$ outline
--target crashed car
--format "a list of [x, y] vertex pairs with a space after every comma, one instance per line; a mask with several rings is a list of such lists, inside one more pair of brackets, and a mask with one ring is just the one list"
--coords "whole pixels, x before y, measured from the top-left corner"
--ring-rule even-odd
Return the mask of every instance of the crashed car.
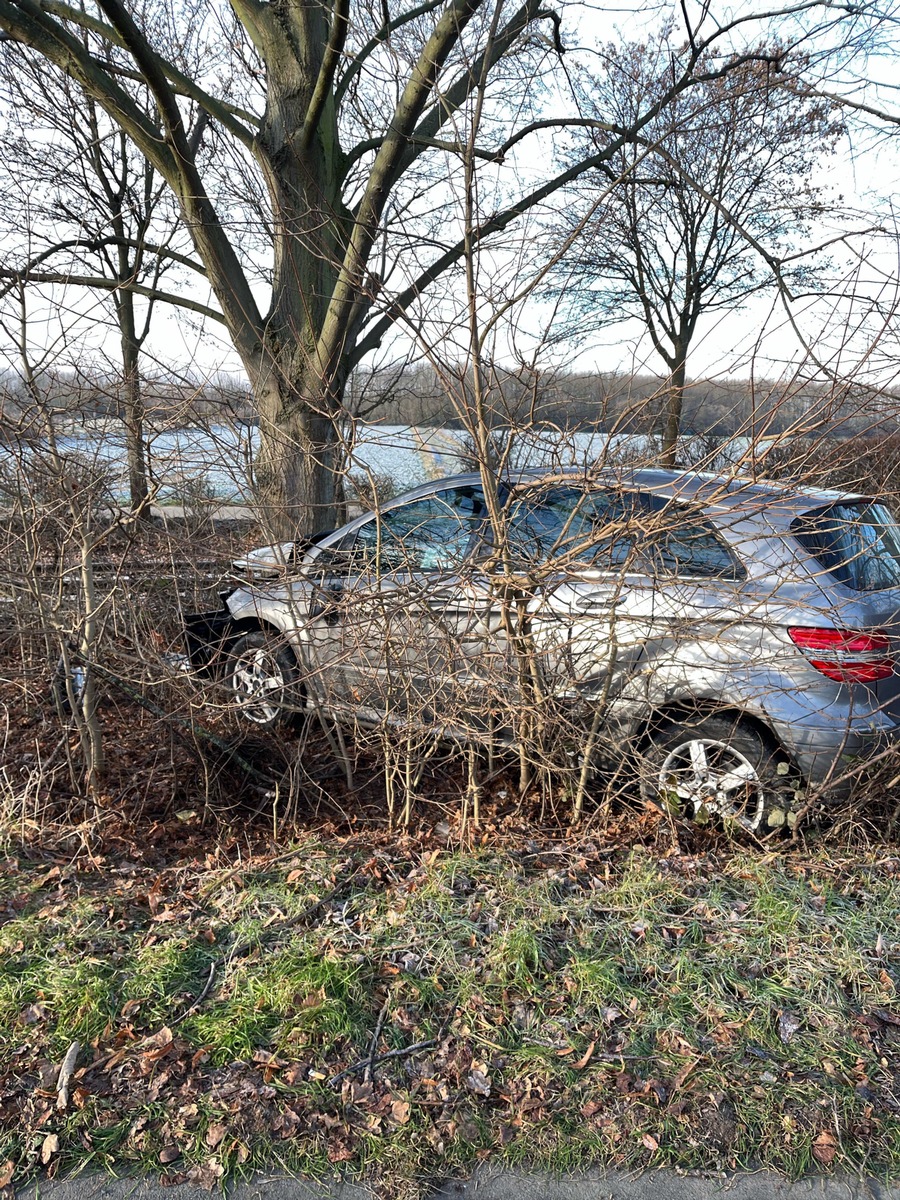
[[216, 678], [243, 718], [256, 727], [273, 727], [312, 707], [363, 724], [394, 722], [466, 741], [515, 737], [514, 705], [549, 697], [573, 729], [594, 730], [601, 744], [635, 764], [644, 796], [697, 817], [718, 816], [753, 831], [784, 823], [809, 794], [841, 802], [859, 765], [893, 744], [900, 728], [900, 680], [896, 668], [900, 587], [900, 527], [879, 498], [692, 472], [639, 469], [521, 473], [486, 495], [479, 474], [465, 474], [425, 484], [315, 540], [261, 548], [234, 563], [238, 579], [218, 610], [186, 618], [187, 649], [193, 669]]

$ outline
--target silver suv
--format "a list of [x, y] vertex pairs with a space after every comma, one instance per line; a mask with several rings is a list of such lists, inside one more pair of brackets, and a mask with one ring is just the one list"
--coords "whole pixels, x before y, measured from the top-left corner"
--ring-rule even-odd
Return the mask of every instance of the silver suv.
[[241, 578], [218, 612], [192, 615], [185, 623], [192, 666], [221, 680], [244, 718], [260, 727], [273, 726], [300, 709], [318, 708], [369, 726], [387, 722], [468, 742], [492, 738], [510, 742], [539, 727], [573, 752], [633, 763], [644, 796], [697, 817], [719, 816], [753, 830], [783, 824], [810, 790], [833, 801], [846, 797], [854, 767], [898, 737], [900, 686], [895, 660], [900, 591], [900, 527], [878, 499], [694, 473], [648, 469], [523, 473], [486, 495], [479, 474], [465, 474], [424, 485], [316, 540], [262, 548], [234, 564]]

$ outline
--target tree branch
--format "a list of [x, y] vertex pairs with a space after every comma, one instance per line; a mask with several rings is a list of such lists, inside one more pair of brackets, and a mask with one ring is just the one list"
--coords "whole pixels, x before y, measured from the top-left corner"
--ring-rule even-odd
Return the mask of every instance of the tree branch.
[[[473, 90], [492, 68], [511, 48], [539, 12], [539, 0], [526, 0], [478, 58], [445, 90], [412, 132], [416, 138], [433, 139], [451, 116], [460, 109]], [[409, 145], [400, 165], [398, 176], [402, 174], [423, 150], [424, 146]]]
[[205, 267], [200, 263], [176, 251], [139, 239], [123, 237], [108, 236], [94, 239], [74, 238], [58, 242], [38, 254], [22, 267], [13, 271], [18, 277], [26, 278], [38, 266], [56, 254], [72, 249], [84, 250], [89, 253], [99, 253], [104, 247], [123, 246], [144, 251], [156, 257], [169, 259], [192, 270], [201, 275], [206, 276]]
[[229, 0], [230, 5], [236, 16], [247, 32], [261, 57], [265, 58], [265, 51], [270, 44], [273, 32], [273, 26], [268, 4], [264, 4], [257, 0]]
[[[377, 348], [385, 334], [397, 318], [446, 270], [461, 258], [469, 244], [477, 244], [487, 237], [504, 229], [514, 220], [588, 171], [604, 165], [627, 144], [636, 140], [633, 128], [619, 133], [609, 146], [569, 168], [501, 212], [495, 214], [471, 232], [468, 239], [461, 239], [421, 273], [417, 279], [397, 297], [387, 310], [358, 343], [353, 356], [353, 366], [367, 353]], [[642, 127], [656, 112], [663, 101], [659, 100], [637, 127]]]
[[0, 0], [0, 26], [16, 41], [33, 47], [95, 98], [125, 131], [156, 169], [167, 178], [171, 177], [175, 164], [159, 129], [124, 90], [109, 75], [102, 64], [58, 21], [48, 17], [32, 0]]
[[262, 322], [251, 288], [233, 246], [227, 237], [204, 187], [175, 95], [151, 47], [120, 0], [98, 0], [99, 5], [124, 41], [158, 106], [166, 132], [165, 141], [171, 148], [174, 161], [164, 173], [178, 197], [199, 255], [206, 264], [208, 277], [222, 309], [222, 314], [235, 342], [235, 347], [247, 364], [257, 360], [260, 351]]
[[190, 310], [221, 323], [227, 323], [222, 313], [190, 298], [148, 287], [133, 281], [124, 281], [98, 276], [84, 276], [61, 272], [29, 272], [26, 277], [20, 272], [0, 267], [0, 279], [11, 280], [10, 285], [0, 289], [0, 297], [4, 296], [15, 286], [25, 282], [69, 285], [114, 292], [121, 290], [128, 291], [152, 300], [170, 304]]
[[304, 150], [308, 147], [326, 104], [345, 42], [349, 24], [349, 0], [334, 0], [331, 27], [321, 65], [311, 99], [305, 116], [300, 138], [300, 145]]
[[335, 103], [339, 106], [351, 82], [359, 73], [365, 60], [384, 42], [389, 39], [391, 34], [408, 23], [440, 7], [445, 0], [425, 0], [425, 2], [409, 10], [390, 21], [386, 21], [376, 33], [354, 57], [352, 62], [337, 84], [335, 90]]
[[409, 139], [433, 91], [447, 56], [484, 0], [451, 0], [443, 12], [411, 72], [370, 172], [367, 185], [359, 205], [349, 242], [317, 344], [316, 351], [320, 370], [330, 374], [343, 351], [355, 302], [360, 295], [361, 279], [386, 204], [398, 177], [403, 173]]
[[[246, 146], [251, 147], [254, 134], [237, 120], [238, 117], [252, 126], [258, 126], [260, 120], [254, 114], [235, 106], [230, 105], [212, 96], [160, 55], [153, 51], [160, 68], [165, 74], [176, 92], [193, 100], [218, 121]], [[116, 46], [127, 49], [124, 39], [114, 27], [84, 12], [58, 0], [39, 0], [41, 10], [96, 34]], [[143, 76], [109, 63], [103, 65], [108, 72], [142, 82]]]

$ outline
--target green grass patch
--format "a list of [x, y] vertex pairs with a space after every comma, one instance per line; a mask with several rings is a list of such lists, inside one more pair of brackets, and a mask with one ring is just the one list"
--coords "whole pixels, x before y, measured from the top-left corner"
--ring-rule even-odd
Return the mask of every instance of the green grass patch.
[[[736, 854], [696, 859], [557, 848], [523, 857], [508, 852], [349, 854], [345, 846], [310, 840], [290, 855], [216, 872], [185, 864], [160, 873], [75, 867], [53, 873], [22, 860], [0, 883], [0, 1164], [13, 1159], [20, 1175], [83, 1163], [154, 1168], [173, 1178], [211, 1182], [229, 1172], [277, 1163], [315, 1174], [335, 1168], [385, 1179], [419, 1180], [469, 1169], [480, 1158], [566, 1170], [591, 1164], [774, 1167], [792, 1176], [813, 1168], [900, 1174], [900, 951], [896, 923], [900, 892], [897, 864], [864, 856], [842, 864], [822, 856]], [[68, 1110], [55, 1110], [54, 1072], [74, 1039], [82, 1045]]]

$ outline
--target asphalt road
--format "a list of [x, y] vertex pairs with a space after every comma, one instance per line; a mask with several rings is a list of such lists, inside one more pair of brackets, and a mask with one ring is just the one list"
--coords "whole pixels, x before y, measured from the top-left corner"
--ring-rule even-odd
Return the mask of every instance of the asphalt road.
[[[601, 1172], [562, 1178], [486, 1170], [467, 1182], [454, 1181], [439, 1187], [431, 1193], [432, 1200], [650, 1200], [711, 1200], [716, 1196], [728, 1200], [900, 1200], [900, 1187], [884, 1185], [872, 1179], [834, 1178], [808, 1178], [792, 1184], [768, 1172], [730, 1176], [680, 1175], [670, 1171], [650, 1171], [640, 1174]], [[34, 1183], [15, 1190], [16, 1200], [209, 1200], [210, 1192], [191, 1184], [164, 1187], [149, 1179], [113, 1179], [107, 1176], [83, 1175], [73, 1179]], [[320, 1185], [275, 1174], [257, 1176], [251, 1181], [228, 1186], [229, 1200], [371, 1200], [372, 1192], [351, 1184]]]

